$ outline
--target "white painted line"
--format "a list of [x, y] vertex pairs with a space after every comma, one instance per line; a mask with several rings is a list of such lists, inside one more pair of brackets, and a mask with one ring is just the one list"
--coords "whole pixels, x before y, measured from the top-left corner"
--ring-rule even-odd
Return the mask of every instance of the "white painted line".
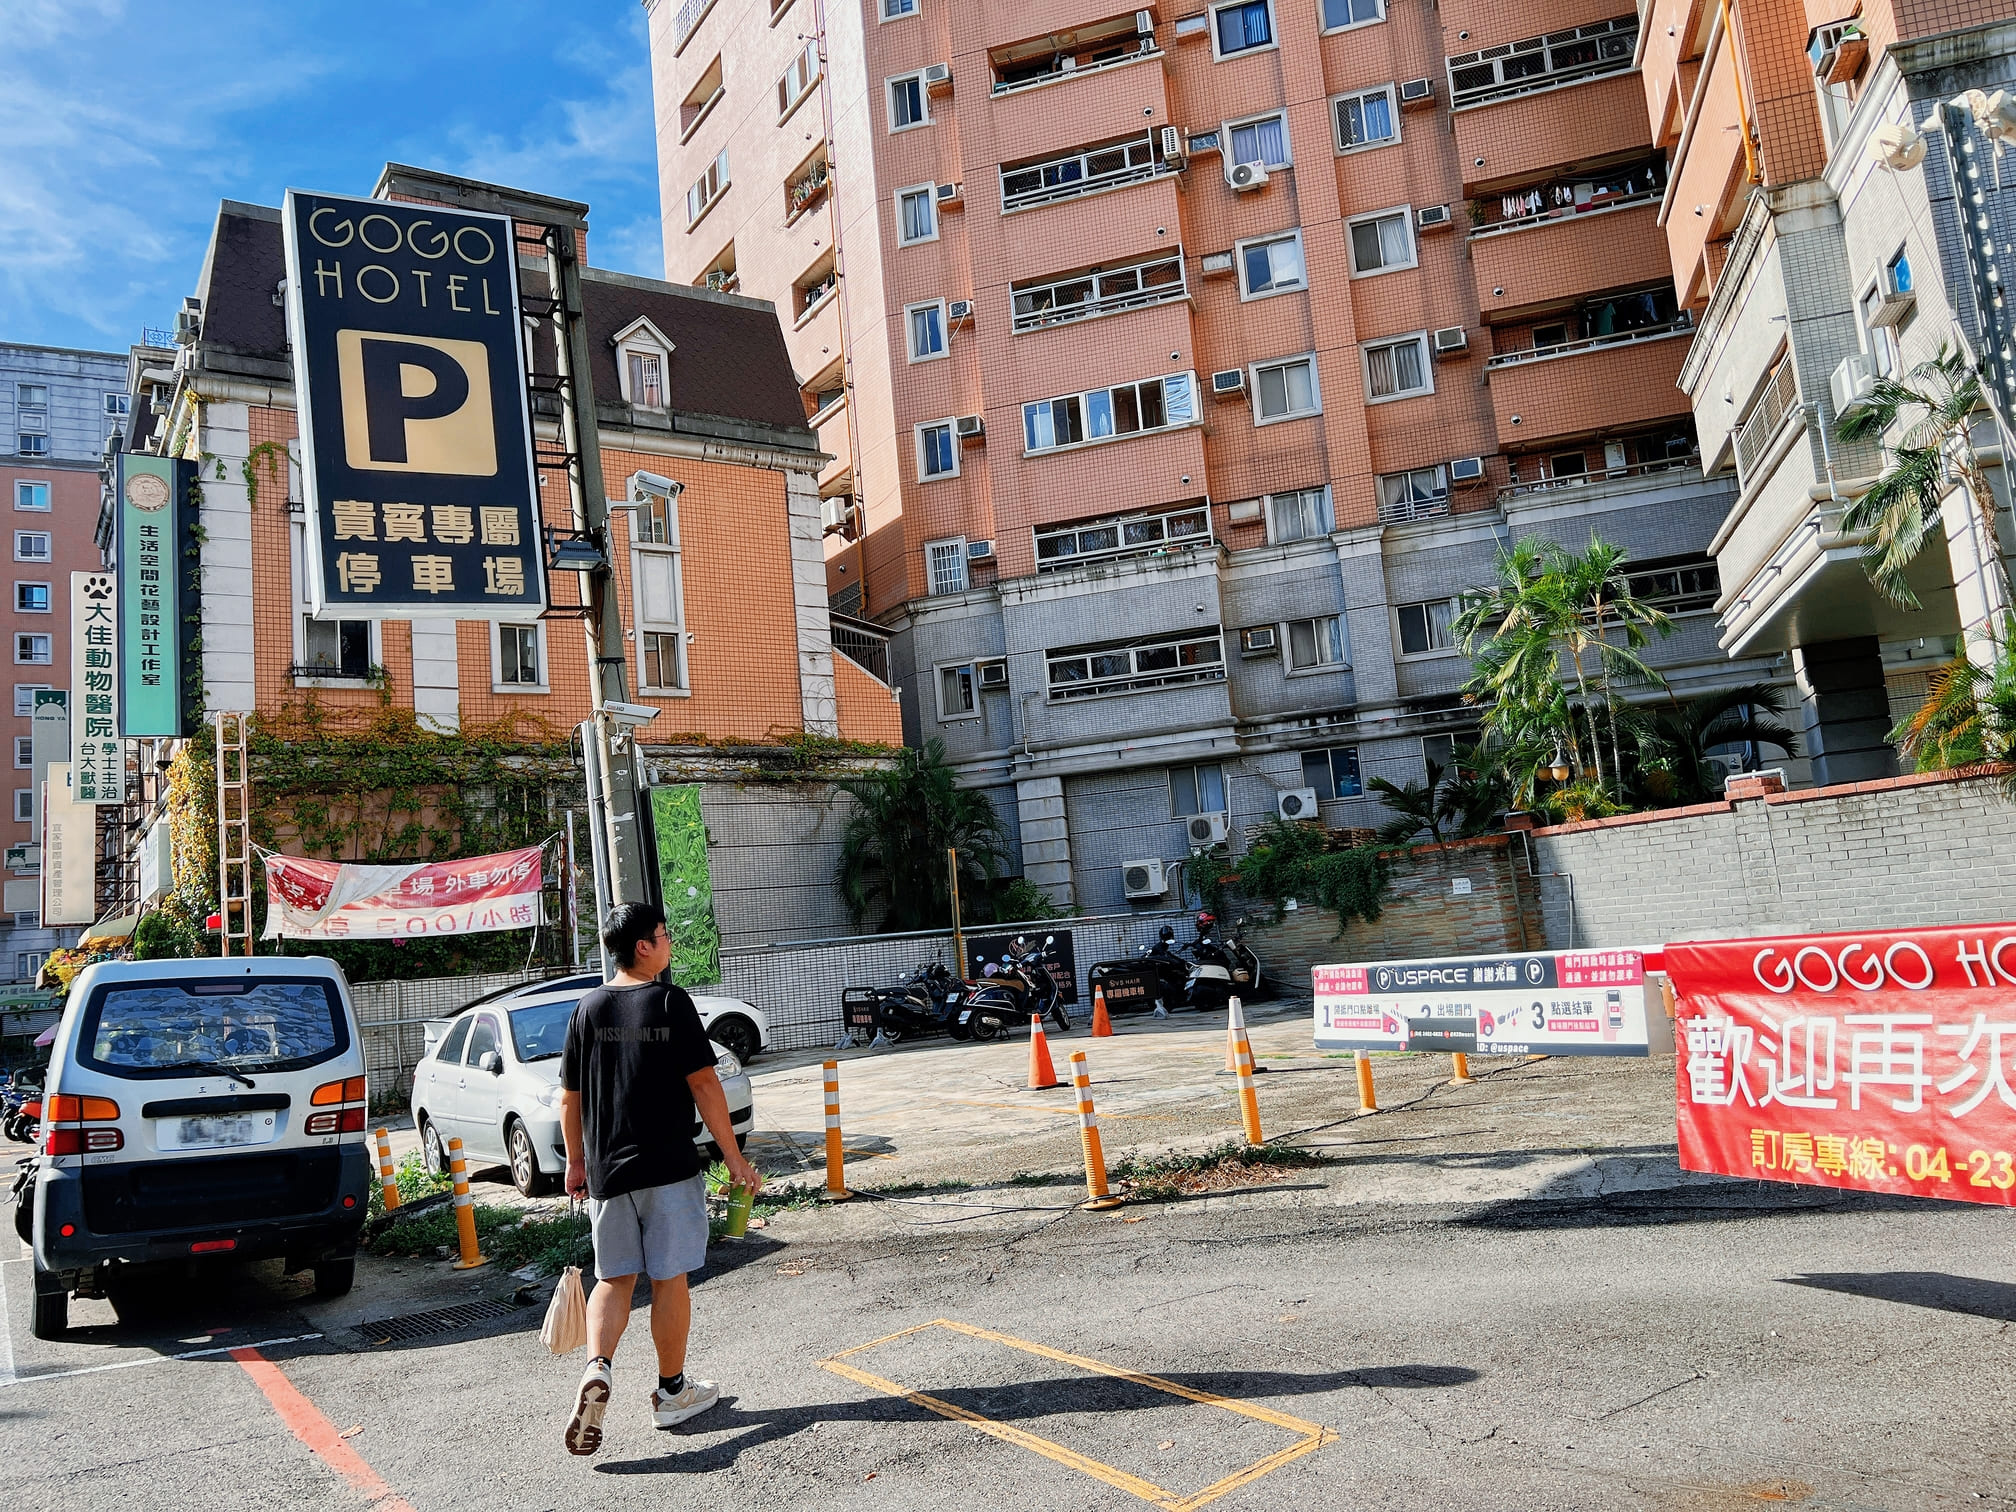
[[265, 1349], [281, 1345], [318, 1340], [324, 1337], [320, 1332], [268, 1339], [246, 1344], [234, 1344], [167, 1355], [154, 1355], [88, 1367], [18, 1376], [10, 1380], [0, 1380], [0, 1388], [31, 1385], [64, 1378], [191, 1359], [227, 1355], [238, 1349]]
[[17, 1379], [14, 1354], [11, 1339], [11, 1306], [6, 1283], [6, 1264], [19, 1257], [9, 1257], [7, 1261], [0, 1261], [0, 1389], [15, 1384]]

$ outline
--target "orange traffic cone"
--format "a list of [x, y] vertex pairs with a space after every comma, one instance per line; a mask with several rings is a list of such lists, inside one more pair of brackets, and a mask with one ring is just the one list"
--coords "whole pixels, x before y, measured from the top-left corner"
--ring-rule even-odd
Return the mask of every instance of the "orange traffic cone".
[[1103, 983], [1094, 986], [1094, 998], [1091, 1033], [1092, 1037], [1111, 1037], [1114, 1033], [1110, 1020], [1103, 991]]
[[1041, 1014], [1032, 1015], [1032, 1029], [1028, 1089], [1035, 1090], [1054, 1088], [1060, 1085], [1048, 1049]]

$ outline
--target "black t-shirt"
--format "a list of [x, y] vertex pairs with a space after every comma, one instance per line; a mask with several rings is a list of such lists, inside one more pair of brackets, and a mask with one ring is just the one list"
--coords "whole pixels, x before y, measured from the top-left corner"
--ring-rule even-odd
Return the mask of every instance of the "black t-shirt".
[[570, 1020], [562, 1058], [561, 1087], [581, 1094], [584, 1144], [590, 1195], [598, 1200], [689, 1179], [702, 1169], [694, 1138], [695, 1106], [686, 1077], [715, 1064], [718, 1054], [708, 1039], [693, 1000], [681, 987], [652, 983], [635, 986], [604, 986], [584, 995]]

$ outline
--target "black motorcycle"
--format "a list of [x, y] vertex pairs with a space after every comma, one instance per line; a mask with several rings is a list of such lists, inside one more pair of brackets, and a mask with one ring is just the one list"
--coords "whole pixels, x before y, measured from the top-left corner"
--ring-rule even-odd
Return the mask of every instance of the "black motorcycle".
[[1088, 984], [1103, 989], [1109, 1013], [1154, 1011], [1159, 1017], [1182, 1007], [1221, 1012], [1232, 995], [1251, 1002], [1264, 994], [1259, 958], [1244, 941], [1244, 918], [1237, 920], [1229, 938], [1219, 939], [1214, 916], [1202, 913], [1197, 918], [1197, 937], [1187, 945], [1176, 944], [1174, 927], [1164, 924], [1154, 944], [1142, 947], [1137, 960], [1116, 959], [1095, 963], [1088, 972]]
[[983, 976], [968, 987], [956, 1019], [976, 1040], [989, 1040], [1040, 1015], [1048, 1017], [1059, 1033], [1070, 1029], [1070, 1020], [1058, 979], [1053, 971], [1055, 936], [1046, 936], [1040, 948], [1018, 934], [1000, 963], [981, 963]]
[[0, 1134], [15, 1142], [29, 1144], [36, 1143], [39, 1132], [42, 1093], [39, 1085], [25, 1077], [15, 1077], [0, 1085]]
[[968, 989], [939, 959], [921, 965], [906, 981], [880, 991], [874, 1002], [874, 1028], [883, 1042], [890, 1045], [943, 1033], [958, 1039], [970, 1039], [972, 1031], [959, 1022], [959, 1010]]

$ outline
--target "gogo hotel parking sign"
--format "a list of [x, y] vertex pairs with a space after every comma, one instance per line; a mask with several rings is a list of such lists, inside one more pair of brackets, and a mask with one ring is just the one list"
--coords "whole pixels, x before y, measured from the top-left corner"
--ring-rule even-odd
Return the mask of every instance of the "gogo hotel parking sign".
[[1639, 951], [1537, 952], [1505, 956], [1407, 960], [1313, 968], [1315, 1041], [1318, 1047], [1340, 1049], [1443, 1051], [1469, 1053], [1647, 1056], [1644, 964]]
[[2016, 923], [1668, 944], [1664, 963], [1679, 995], [1677, 1103], [1680, 1162], [1685, 1168], [1762, 1179], [2016, 1205]]
[[546, 606], [512, 222], [504, 216], [289, 190], [284, 214], [290, 327], [301, 423], [311, 603], [316, 612], [366, 618], [531, 618]]

